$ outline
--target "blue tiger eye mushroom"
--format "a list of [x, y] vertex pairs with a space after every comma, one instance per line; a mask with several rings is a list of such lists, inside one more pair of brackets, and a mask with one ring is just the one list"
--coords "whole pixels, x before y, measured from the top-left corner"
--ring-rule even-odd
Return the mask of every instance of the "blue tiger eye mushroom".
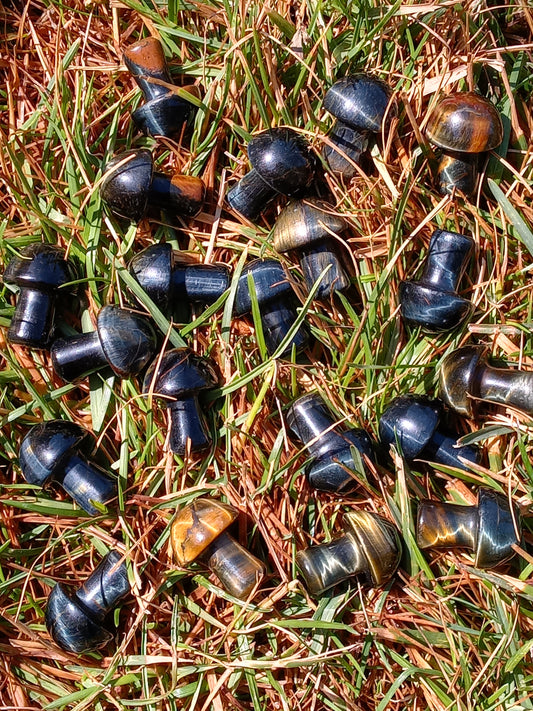
[[86, 454], [91, 448], [89, 432], [75, 423], [59, 420], [54, 420], [41, 423], [31, 428], [22, 441], [19, 453], [19, 462], [24, 478], [28, 483], [42, 487], [50, 483], [58, 484], [87, 512], [92, 515], [97, 515], [101, 512], [93, 503], [105, 504], [116, 496], [117, 482], [93, 463], [87, 460]]
[[48, 348], [54, 324], [55, 303], [57, 298], [63, 290], [60, 287], [76, 279], [76, 271], [71, 261], [67, 259], [63, 249], [42, 243], [34, 243], [22, 249], [19, 256], [14, 257], [7, 266], [2, 279], [4, 283], [17, 286], [19, 293], [15, 310], [7, 335], [9, 341], [29, 347], [43, 349]]
[[102, 648], [113, 639], [113, 634], [105, 624], [106, 617], [131, 591], [127, 575], [126, 565], [118, 551], [111, 550], [104, 558], [98, 566], [77, 591], [71, 592], [59, 582], [49, 595], [45, 616], [46, 626], [52, 638], [62, 649], [80, 654]]

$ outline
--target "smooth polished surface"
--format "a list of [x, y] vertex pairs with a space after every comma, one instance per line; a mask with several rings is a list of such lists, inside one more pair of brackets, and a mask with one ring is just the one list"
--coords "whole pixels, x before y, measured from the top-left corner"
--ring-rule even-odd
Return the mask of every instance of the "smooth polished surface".
[[[298, 304], [296, 295], [280, 263], [276, 259], [253, 260], [242, 270], [237, 287], [234, 304], [234, 314], [239, 317], [252, 312], [252, 302], [248, 280], [252, 279], [260, 312], [266, 346], [269, 354], [273, 354], [284, 339], [297, 318], [297, 308]], [[294, 344], [297, 352], [306, 348], [309, 341], [309, 335], [306, 325], [302, 323], [286, 348], [282, 355], [290, 353]]]
[[475, 190], [477, 170], [477, 161], [473, 156], [493, 149], [500, 145], [503, 137], [503, 127], [501, 117], [494, 105], [485, 98], [474, 92], [459, 92], [444, 97], [435, 107], [426, 125], [426, 134], [430, 141], [442, 149], [443, 154], [440, 159], [437, 171], [439, 189], [442, 194], [449, 194], [456, 190], [470, 196]]
[[155, 396], [162, 398], [170, 411], [170, 450], [182, 455], [189, 451], [200, 451], [210, 445], [211, 440], [203, 418], [198, 396], [201, 391], [213, 388], [217, 383], [216, 375], [210, 364], [187, 349], [172, 349], [154, 361], [146, 372], [143, 385], [143, 393], [153, 392]]
[[265, 569], [263, 564], [245, 549], [227, 533], [227, 529], [238, 516], [238, 512], [234, 507], [213, 499], [199, 498], [178, 511], [171, 527], [171, 544], [177, 563], [184, 568], [202, 555], [206, 558], [208, 566], [217, 576], [226, 590], [237, 598], [246, 598], [264, 574]]
[[141, 131], [147, 135], [172, 137], [181, 131], [185, 123], [194, 116], [195, 110], [194, 105], [172, 92], [170, 88], [159, 83], [172, 84], [161, 42], [154, 37], [149, 37], [130, 46], [124, 51], [123, 56], [125, 64], [143, 93], [146, 103], [138, 108], [132, 115], [132, 119]]
[[229, 288], [230, 278], [228, 267], [220, 265], [180, 263], [179, 256], [168, 243], [160, 243], [147, 248], [133, 257], [129, 265], [130, 272], [157, 306], [166, 314], [170, 314], [185, 301], [212, 304]]
[[12, 258], [6, 268], [2, 279], [3, 283], [19, 287], [17, 303], [7, 335], [8, 341], [33, 348], [48, 348], [53, 328], [55, 300], [61, 294], [60, 287], [76, 279], [76, 270], [71, 261], [67, 259], [64, 249], [43, 243], [34, 243], [22, 249], [19, 256]]
[[56, 340], [51, 347], [52, 364], [55, 371], [64, 381], [73, 382], [107, 366], [111, 367], [115, 374], [123, 378], [138, 374], [147, 364], [154, 354], [156, 343], [155, 333], [150, 323], [146, 318], [126, 309], [111, 304], [102, 308], [98, 314], [96, 331]]
[[274, 128], [261, 133], [251, 139], [248, 146], [248, 156], [253, 169], [226, 194], [227, 203], [235, 210], [252, 221], [256, 219], [278, 193], [297, 198], [308, 189], [314, 177], [315, 161], [307, 140], [293, 129], [287, 128]]
[[340, 236], [348, 231], [349, 223], [340, 215], [335, 212], [334, 206], [322, 200], [311, 198], [291, 202], [284, 208], [278, 217], [272, 232], [272, 243], [275, 250], [281, 253], [294, 251], [300, 259], [305, 281], [310, 290], [328, 265], [329, 271], [323, 276], [317, 294], [317, 298], [329, 298], [334, 291], [342, 291], [350, 285], [350, 278], [343, 264], [350, 260], [346, 251], [343, 255], [343, 242]]
[[374, 587], [386, 584], [397, 569], [401, 556], [401, 546], [398, 534], [395, 528], [389, 521], [374, 513], [362, 511], [355, 511], [345, 515], [344, 522], [345, 536], [335, 539], [329, 543], [311, 547], [296, 554], [296, 560], [307, 588], [311, 595], [318, 596], [335, 585], [355, 576], [360, 576], [363, 584]]
[[126, 566], [119, 552], [111, 550], [104, 558], [92, 574], [76, 592], [70, 593], [60, 582], [54, 587], [48, 599], [45, 617], [46, 626], [52, 638], [63, 649], [79, 654], [101, 648], [113, 640], [113, 635], [104, 624], [106, 617], [130, 591]]
[[102, 199], [115, 216], [131, 221], [137, 222], [143, 218], [150, 206], [167, 211], [171, 215], [191, 217], [199, 212], [203, 203], [205, 192], [205, 185], [200, 178], [178, 174], [168, 176], [154, 171], [153, 156], [148, 149], [133, 149], [117, 155], [106, 165], [100, 191]]
[[[407, 461], [418, 459], [426, 460], [469, 471], [468, 463], [478, 463], [480, 459], [480, 451], [472, 446], [457, 446], [457, 438], [440, 430], [439, 425], [442, 412], [442, 404], [437, 400], [432, 400], [424, 396], [404, 395], [395, 399], [383, 413], [379, 423], [379, 434], [381, 442], [388, 446], [393, 445], [398, 448]], [[467, 460], [467, 464], [462, 463], [459, 458]]]
[[474, 345], [461, 348], [452, 352], [445, 357], [440, 368], [440, 386], [439, 393], [444, 402], [462, 415], [473, 417], [477, 415], [478, 406], [484, 402], [510, 406], [528, 414], [533, 414], [533, 372], [516, 369], [498, 368], [491, 366], [487, 363], [487, 347]]
[[368, 148], [370, 135], [381, 131], [384, 119], [387, 115], [394, 116], [397, 108], [391, 102], [392, 90], [386, 83], [368, 74], [360, 73], [339, 79], [328, 91], [324, 99], [324, 108], [337, 118], [328, 138], [335, 146], [326, 145], [324, 147], [324, 156], [331, 170], [348, 180], [355, 175], [356, 170], [352, 163], [359, 164], [362, 155]]
[[50, 483], [58, 484], [86, 511], [92, 515], [97, 515], [101, 512], [93, 503], [104, 505], [116, 496], [116, 481], [95, 465], [87, 461], [85, 452], [91, 448], [90, 433], [75, 423], [59, 420], [52, 420], [32, 427], [21, 443], [19, 454], [19, 464], [25, 480], [32, 485], [44, 486]]
[[[517, 509], [512, 512], [507, 498], [490, 489], [480, 488], [478, 492], [478, 501], [476, 506], [466, 506], [430, 501], [421, 501], [418, 507], [417, 526], [417, 542], [420, 548], [450, 548], [465, 547], [475, 552], [475, 566], [482, 568], [491, 568], [505, 561], [514, 554], [512, 546], [520, 543], [521, 519]], [[515, 526], [515, 521], [518, 529], [518, 538]]]
[[309, 393], [295, 400], [287, 412], [287, 423], [294, 434], [307, 447], [311, 460], [305, 471], [310, 485], [316, 489], [344, 494], [353, 492], [358, 486], [357, 477], [358, 466], [352, 453], [352, 447], [360, 453], [364, 476], [369, 474], [366, 465], [366, 458], [374, 463], [374, 455], [372, 441], [368, 434], [362, 429], [350, 429], [344, 424], [336, 424], [323, 399], [318, 393]]
[[470, 236], [443, 230], [436, 230], [432, 236], [420, 281], [404, 281], [400, 283], [399, 297], [402, 316], [410, 324], [421, 327], [430, 332], [444, 332], [454, 329], [468, 317], [472, 307], [470, 301], [459, 296], [457, 292], [458, 286], [473, 251], [474, 241]]

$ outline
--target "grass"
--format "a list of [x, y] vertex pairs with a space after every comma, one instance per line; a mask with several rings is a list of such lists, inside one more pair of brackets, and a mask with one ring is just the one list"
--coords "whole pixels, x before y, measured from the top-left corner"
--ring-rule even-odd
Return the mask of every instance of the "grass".
[[[420, 553], [413, 537], [412, 501], [423, 495], [471, 504], [481, 483], [511, 495], [527, 514], [533, 488], [531, 418], [499, 410], [479, 424], [449, 418], [454, 428], [485, 446], [484, 468], [469, 474], [407, 466], [398, 458], [353, 499], [311, 492], [303, 476], [305, 456], [287, 434], [283, 421], [287, 404], [299, 393], [318, 387], [339, 417], [376, 434], [380, 414], [395, 395], [408, 391], [435, 394], [440, 362], [447, 352], [469, 339], [488, 344], [497, 358], [530, 366], [533, 350], [530, 287], [533, 246], [531, 126], [533, 12], [525, 3], [437, 3], [313, 0], [302, 2], [98, 2], [36, 0], [7, 3], [2, 12], [1, 162], [0, 250], [3, 264], [28, 243], [41, 240], [68, 248], [80, 271], [79, 295], [59, 324], [63, 334], [90, 328], [99, 307], [105, 303], [135, 304], [135, 295], [152, 315], [161, 338], [176, 346], [183, 342], [214, 360], [221, 382], [207, 409], [216, 446], [206, 455], [181, 459], [165, 450], [166, 415], [142, 396], [140, 381], [93, 378], [78, 385], [65, 385], [52, 375], [48, 354], [13, 346], [4, 340], [15, 302], [7, 286], [0, 293], [2, 353], [0, 376], [0, 706], [5, 709], [284, 710], [404, 709], [514, 711], [533, 708], [530, 524], [527, 520], [523, 549], [510, 564], [493, 572], [476, 570], [468, 553]], [[333, 305], [301, 299], [317, 345], [298, 365], [266, 355], [263, 338], [256, 342], [252, 322], [230, 318], [236, 283], [220, 302], [188, 324], [171, 324], [139, 290], [124, 267], [135, 252], [163, 238], [203, 260], [225, 262], [238, 272], [254, 256], [274, 256], [268, 237], [278, 206], [268, 209], [257, 225], [243, 224], [223, 208], [223, 194], [248, 168], [245, 147], [250, 135], [272, 125], [291, 125], [308, 137], [319, 154], [332, 118], [321, 108], [325, 91], [335, 79], [359, 69], [372, 71], [394, 86], [399, 116], [374, 151], [376, 172], [360, 174], [346, 187], [327, 174], [319, 187], [354, 224], [350, 242], [357, 278], [353, 291]], [[431, 148], [421, 134], [428, 111], [441, 91], [476, 89], [493, 99], [505, 121], [504, 143], [488, 163], [486, 189], [472, 201], [439, 198], [430, 181]], [[295, 551], [340, 533], [343, 512], [363, 506], [395, 520], [405, 540], [401, 571], [386, 588], [370, 591], [348, 584], [312, 601], [305, 592], [295, 570]], [[244, 604], [228, 596], [201, 565], [191, 575], [175, 567], [168, 552], [169, 523], [176, 508], [199, 495], [217, 495], [242, 509], [238, 538], [266, 561], [270, 574], [256, 597]], [[45, 492], [24, 483], [16, 460], [20, 441], [32, 423], [53, 418], [72, 420], [90, 428], [97, 438], [99, 461], [119, 477], [118, 508], [91, 519], [59, 492]], [[208, 202], [198, 218], [175, 226], [149, 221], [126, 228], [104, 212], [97, 188], [103, 165], [114, 154], [133, 146], [153, 147], [158, 166], [200, 175], [208, 186]], [[463, 290], [475, 303], [474, 319], [450, 339], [406, 331], [398, 317], [397, 296], [400, 279], [415, 276], [433, 230], [438, 226], [473, 234], [478, 247]], [[80, 658], [61, 652], [49, 639], [44, 624], [45, 601], [55, 582], [75, 583], [87, 577], [111, 545], [126, 553], [134, 595], [120, 610], [116, 645]], [[176, 84], [201, 86], [201, 104], [192, 133], [185, 145], [139, 137], [129, 118], [141, 96], [121, 62], [120, 48], [152, 33], [163, 40]], [[298, 267], [285, 259], [297, 283]]]

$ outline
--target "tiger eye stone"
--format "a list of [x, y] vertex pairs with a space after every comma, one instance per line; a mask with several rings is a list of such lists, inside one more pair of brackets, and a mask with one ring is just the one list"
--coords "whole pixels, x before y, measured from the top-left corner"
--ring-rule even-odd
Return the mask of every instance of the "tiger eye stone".
[[491, 150], [500, 145], [503, 137], [503, 125], [498, 111], [490, 101], [478, 94], [473, 92], [450, 94], [440, 101], [431, 115], [426, 128], [426, 133], [430, 141], [437, 146], [446, 150], [464, 153], [480, 153]]
[[238, 511], [231, 506], [218, 501], [200, 498], [178, 511], [171, 528], [171, 544], [176, 560], [180, 566], [186, 567], [205, 552], [208, 547], [231, 525], [238, 515]]

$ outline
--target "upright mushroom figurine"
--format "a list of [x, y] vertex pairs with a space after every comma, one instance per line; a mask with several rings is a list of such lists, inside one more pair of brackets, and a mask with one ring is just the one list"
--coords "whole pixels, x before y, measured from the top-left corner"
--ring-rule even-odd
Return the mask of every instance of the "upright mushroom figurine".
[[475, 189], [480, 155], [499, 146], [503, 138], [503, 127], [500, 115], [495, 107], [489, 100], [474, 92], [459, 92], [444, 97], [435, 107], [426, 126], [426, 134], [429, 140], [443, 151], [437, 169], [437, 181], [440, 194], [451, 194], [455, 189], [467, 196], [472, 195]]

